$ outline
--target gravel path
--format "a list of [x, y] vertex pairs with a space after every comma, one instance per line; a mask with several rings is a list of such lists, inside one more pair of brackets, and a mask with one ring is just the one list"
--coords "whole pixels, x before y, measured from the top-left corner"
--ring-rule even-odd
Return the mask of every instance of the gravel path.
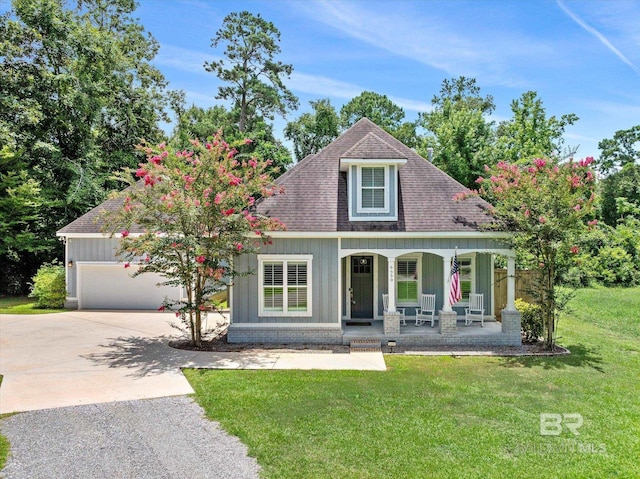
[[188, 396], [118, 402], [25, 412], [3, 419], [0, 423], [0, 428], [11, 444], [10, 455], [5, 467], [0, 473], [4, 479], [104, 479], [133, 478], [137, 479], [202, 478], [258, 478], [259, 467], [254, 459], [247, 456], [247, 449], [239, 440], [223, 431], [217, 424], [206, 419], [203, 410]]

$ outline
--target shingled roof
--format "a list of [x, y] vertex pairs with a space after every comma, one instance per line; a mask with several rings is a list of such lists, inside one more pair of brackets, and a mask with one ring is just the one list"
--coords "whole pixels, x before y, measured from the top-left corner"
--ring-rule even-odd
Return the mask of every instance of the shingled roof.
[[[284, 187], [285, 192], [261, 201], [257, 208], [259, 213], [280, 219], [291, 232], [387, 231], [408, 232], [455, 232], [478, 231], [479, 225], [491, 220], [484, 210], [489, 204], [478, 198], [471, 198], [464, 201], [453, 201], [453, 196], [466, 188], [369, 120], [364, 117], [317, 154], [306, 157], [277, 179], [277, 183]], [[398, 221], [349, 222], [347, 198], [347, 172], [340, 172], [340, 159], [407, 159], [406, 163], [399, 170]], [[102, 211], [114, 211], [121, 207], [122, 199], [106, 201], [58, 231], [58, 235], [67, 235], [102, 232], [103, 224], [101, 217]]]
[[[488, 204], [479, 198], [471, 198], [464, 201], [453, 201], [454, 195], [468, 190], [466, 188], [369, 120], [364, 117], [329, 145], [316, 154], [305, 158], [279, 178], [277, 182], [284, 187], [285, 193], [264, 199], [258, 206], [258, 212], [281, 220], [286, 226], [288, 231], [321, 232], [356, 231], [442, 232], [479, 231], [479, 225], [491, 221], [485, 210]], [[406, 159], [407, 163], [399, 169], [399, 202], [398, 221], [349, 222], [347, 198], [347, 174], [340, 171], [340, 158], [349, 159]]]

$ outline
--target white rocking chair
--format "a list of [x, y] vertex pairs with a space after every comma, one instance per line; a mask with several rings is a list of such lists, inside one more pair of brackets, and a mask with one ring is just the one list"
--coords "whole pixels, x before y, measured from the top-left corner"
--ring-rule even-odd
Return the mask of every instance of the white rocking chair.
[[[396, 307], [396, 312], [400, 313], [400, 316], [399, 321], [401, 326], [406, 326], [405, 309]], [[382, 294], [383, 306], [384, 312], [388, 312], [389, 295], [387, 294]]]
[[421, 297], [420, 308], [415, 308], [416, 312], [416, 320], [415, 325], [420, 326], [426, 322], [430, 321], [432, 327], [434, 327], [435, 315], [435, 304], [436, 294], [422, 294]]
[[474, 321], [481, 321], [481, 327], [483, 327], [484, 319], [483, 294], [469, 294], [469, 307], [465, 309], [465, 325], [469, 325]]

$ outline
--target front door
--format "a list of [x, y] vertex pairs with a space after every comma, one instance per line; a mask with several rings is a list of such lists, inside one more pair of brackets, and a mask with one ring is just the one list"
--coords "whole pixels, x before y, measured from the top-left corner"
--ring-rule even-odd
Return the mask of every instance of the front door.
[[373, 256], [351, 256], [351, 318], [373, 319]]

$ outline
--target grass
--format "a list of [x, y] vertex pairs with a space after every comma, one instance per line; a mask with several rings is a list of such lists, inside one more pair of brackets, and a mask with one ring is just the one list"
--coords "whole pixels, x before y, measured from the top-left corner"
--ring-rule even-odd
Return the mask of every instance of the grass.
[[[561, 344], [571, 348], [571, 356], [514, 358], [386, 356], [388, 372], [318, 371], [186, 371], [199, 403], [204, 407], [209, 418], [220, 422], [228, 432], [241, 438], [262, 467], [264, 478], [384, 478], [389, 477], [471, 478], [552, 477], [575, 478], [640, 477], [640, 380], [640, 289], [600, 289], [580, 290], [572, 304], [576, 312], [560, 321]], [[559, 436], [540, 436], [540, 413], [578, 413], [585, 419], [577, 437], [566, 430]]]
[[35, 301], [31, 298], [24, 296], [19, 296], [17, 297], [0, 297], [0, 314], [47, 314], [68, 311], [70, 309], [51, 309], [35, 308]]

